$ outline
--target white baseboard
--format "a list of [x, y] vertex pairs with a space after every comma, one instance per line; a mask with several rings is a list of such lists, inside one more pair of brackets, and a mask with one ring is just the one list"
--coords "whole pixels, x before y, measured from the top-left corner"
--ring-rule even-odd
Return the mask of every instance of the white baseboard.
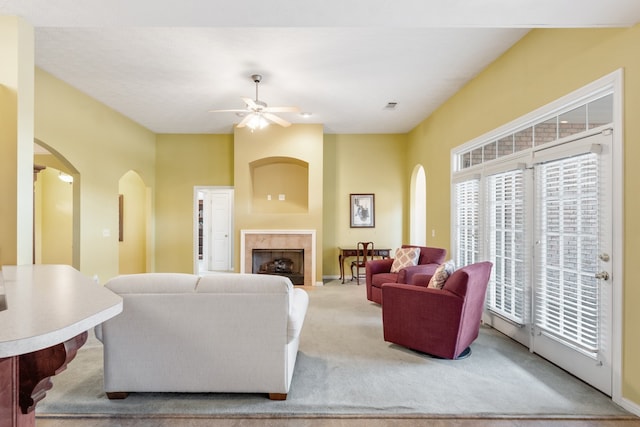
[[616, 403], [626, 410], [632, 413], [637, 416], [640, 416], [640, 405], [637, 404], [623, 397], [620, 401], [616, 402], [614, 403]]

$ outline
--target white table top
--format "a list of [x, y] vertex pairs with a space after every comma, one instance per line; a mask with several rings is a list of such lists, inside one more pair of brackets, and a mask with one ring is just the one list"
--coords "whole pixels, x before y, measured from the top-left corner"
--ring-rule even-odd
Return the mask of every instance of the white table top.
[[3, 266], [0, 276], [0, 294], [5, 294], [6, 309], [0, 312], [0, 358], [9, 357], [46, 348], [68, 340], [122, 312], [122, 298], [109, 290], [98, 284], [71, 267], [66, 265], [26, 265], [24, 266]]

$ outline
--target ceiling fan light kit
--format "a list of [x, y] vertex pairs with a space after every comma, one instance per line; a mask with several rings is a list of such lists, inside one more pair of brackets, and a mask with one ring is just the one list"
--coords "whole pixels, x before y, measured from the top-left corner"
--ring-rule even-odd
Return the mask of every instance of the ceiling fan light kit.
[[254, 74], [250, 77], [254, 82], [256, 86], [256, 91], [255, 100], [245, 97], [240, 98], [245, 102], [246, 106], [244, 110], [235, 109], [227, 110], [212, 110], [209, 112], [234, 112], [239, 116], [243, 117], [237, 128], [248, 127], [252, 132], [257, 129], [263, 129], [271, 123], [274, 123], [284, 127], [289, 127], [291, 123], [277, 115], [272, 113], [289, 112], [299, 112], [298, 107], [268, 107], [266, 102], [259, 100], [258, 91], [262, 76], [258, 74]]
[[246, 125], [252, 132], [257, 129], [262, 129], [268, 126], [269, 122], [265, 119], [263, 115], [259, 114], [252, 114], [249, 120], [246, 124]]

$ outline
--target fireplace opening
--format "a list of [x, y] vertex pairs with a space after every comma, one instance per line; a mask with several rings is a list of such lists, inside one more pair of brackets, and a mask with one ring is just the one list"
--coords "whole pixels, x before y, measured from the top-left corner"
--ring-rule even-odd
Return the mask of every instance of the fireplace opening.
[[252, 273], [257, 274], [268, 274], [284, 276], [289, 278], [294, 285], [304, 285], [304, 249], [252, 249]]

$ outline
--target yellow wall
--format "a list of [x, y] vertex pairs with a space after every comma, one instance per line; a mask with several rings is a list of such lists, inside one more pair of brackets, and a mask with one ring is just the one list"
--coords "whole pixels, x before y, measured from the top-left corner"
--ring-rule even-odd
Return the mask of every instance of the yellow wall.
[[147, 190], [142, 180], [138, 174], [132, 171], [128, 171], [119, 181], [119, 192], [122, 199], [122, 235], [123, 239], [119, 243], [119, 274], [130, 274], [147, 272], [147, 223], [148, 219], [147, 204]]
[[[338, 255], [338, 247], [355, 247], [358, 241], [374, 241], [375, 247], [394, 249], [407, 242], [408, 231], [407, 216], [402, 213], [408, 202], [408, 191], [411, 169], [404, 170], [407, 136], [403, 134], [386, 134], [382, 135], [352, 134], [343, 135], [328, 134], [324, 136], [324, 159], [325, 163], [324, 186], [324, 275], [334, 276], [339, 274]], [[375, 193], [375, 228], [350, 228], [350, 197], [350, 193]]]
[[[640, 157], [640, 120], [640, 56], [637, 52], [640, 45], [640, 26], [626, 29], [549, 29], [532, 31], [449, 100], [410, 133], [407, 170], [411, 169], [416, 161], [424, 164], [427, 176], [427, 229], [449, 230], [450, 224], [450, 153], [451, 149], [536, 109], [620, 68], [624, 68], [624, 167], [625, 197], [624, 277], [619, 280], [624, 289], [623, 346], [623, 396], [640, 405], [640, 343], [634, 326], [640, 323], [640, 312], [634, 308], [640, 304], [640, 287], [634, 285], [640, 281], [640, 265], [635, 258], [640, 251], [640, 226], [636, 218], [640, 217], [640, 200], [637, 196], [637, 184], [640, 180], [640, 169], [636, 165]], [[437, 233], [436, 238], [431, 241], [432, 245], [450, 246], [449, 233]]]
[[0, 265], [32, 263], [33, 257], [33, 172], [32, 168], [33, 158], [34, 82], [34, 36], [33, 27], [20, 18], [8, 16], [0, 16], [0, 195], [2, 199], [0, 206]]
[[203, 135], [191, 134], [171, 135], [163, 134], [157, 136], [156, 173], [156, 189], [155, 193], [156, 207], [156, 270], [166, 272], [178, 272], [193, 273], [194, 257], [194, 239], [193, 232], [194, 210], [194, 186], [233, 186], [233, 135]]
[[72, 250], [73, 190], [73, 184], [64, 182], [58, 178], [60, 171], [52, 167], [48, 167], [39, 173], [35, 185], [35, 196], [37, 201], [35, 205], [36, 227], [36, 238], [39, 244], [36, 245], [36, 263], [43, 264], [72, 264]]
[[74, 239], [74, 266], [87, 276], [97, 275], [102, 282], [118, 274], [119, 267], [118, 248], [118, 183], [121, 176], [129, 170], [135, 170], [151, 189], [155, 184], [155, 134], [47, 73], [36, 68], [35, 73], [35, 137], [44, 146], [51, 149], [77, 171], [74, 186]]

